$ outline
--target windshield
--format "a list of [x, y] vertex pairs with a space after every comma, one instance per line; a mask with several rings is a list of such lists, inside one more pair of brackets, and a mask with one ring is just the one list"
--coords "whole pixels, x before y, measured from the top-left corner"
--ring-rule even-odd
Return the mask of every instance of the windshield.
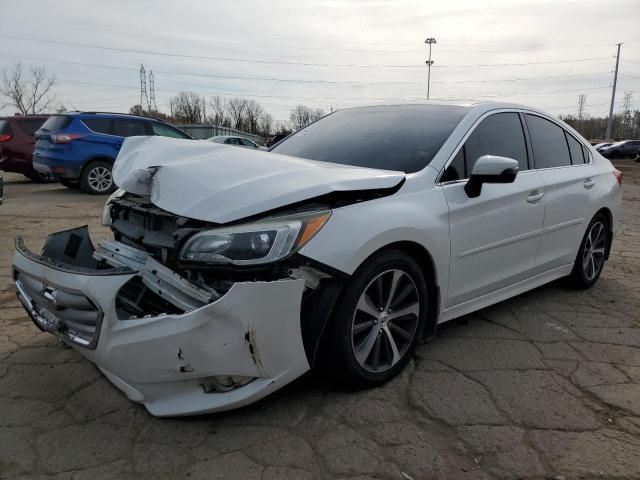
[[337, 111], [321, 119], [315, 123], [295, 133], [273, 148], [272, 152], [321, 161], [356, 166], [400, 171], [410, 173], [418, 171], [428, 165], [453, 130], [468, 111], [468, 107], [437, 105], [403, 105], [401, 106], [381, 106], [356, 108]]

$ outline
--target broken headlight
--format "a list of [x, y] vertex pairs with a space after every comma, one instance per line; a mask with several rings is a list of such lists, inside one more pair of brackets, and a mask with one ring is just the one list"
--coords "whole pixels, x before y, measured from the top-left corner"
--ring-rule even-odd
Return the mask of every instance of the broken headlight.
[[306, 244], [321, 228], [326, 222], [330, 215], [329, 211], [311, 213], [267, 220], [253, 223], [205, 231], [196, 234], [187, 241], [180, 253], [180, 260], [219, 264], [248, 265], [257, 265], [277, 261], [296, 251]]

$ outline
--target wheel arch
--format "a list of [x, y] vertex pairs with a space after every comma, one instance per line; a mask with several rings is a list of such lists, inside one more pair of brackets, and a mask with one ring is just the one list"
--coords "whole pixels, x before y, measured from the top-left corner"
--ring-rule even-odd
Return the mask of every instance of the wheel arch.
[[608, 207], [603, 207], [596, 211], [591, 218], [590, 222], [595, 217], [600, 214], [604, 215], [607, 220], [608, 224], [608, 228], [607, 232], [609, 236], [609, 240], [607, 243], [607, 247], [605, 253], [605, 257], [606, 261], [609, 258], [613, 236], [613, 215], [611, 211]]
[[98, 154], [86, 158], [81, 168], [80, 177], [82, 177], [88, 166], [97, 161], [105, 161], [113, 164], [116, 160], [103, 154]]

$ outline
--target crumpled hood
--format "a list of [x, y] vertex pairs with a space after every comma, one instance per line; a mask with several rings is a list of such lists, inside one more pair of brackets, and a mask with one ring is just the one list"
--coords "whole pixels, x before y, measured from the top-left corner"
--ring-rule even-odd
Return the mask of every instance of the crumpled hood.
[[113, 167], [113, 179], [118, 186], [131, 193], [148, 196], [153, 204], [165, 210], [181, 216], [217, 223], [226, 223], [333, 192], [393, 188], [406, 177], [403, 172], [370, 169], [308, 160], [262, 151], [230, 146], [203, 141], [194, 141], [154, 136], [150, 137], [131, 137], [125, 140]]

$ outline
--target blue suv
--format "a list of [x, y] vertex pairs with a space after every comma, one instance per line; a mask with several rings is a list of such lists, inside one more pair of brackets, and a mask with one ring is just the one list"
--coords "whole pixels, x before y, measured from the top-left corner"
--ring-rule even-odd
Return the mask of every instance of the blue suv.
[[150, 118], [124, 114], [89, 112], [55, 114], [48, 118], [35, 135], [36, 141], [33, 156], [33, 166], [36, 171], [48, 176], [52, 176], [65, 186], [72, 188], [81, 188], [90, 194], [107, 194], [116, 189], [110, 172], [125, 137], [157, 135], [185, 139], [193, 138], [166, 122]]

